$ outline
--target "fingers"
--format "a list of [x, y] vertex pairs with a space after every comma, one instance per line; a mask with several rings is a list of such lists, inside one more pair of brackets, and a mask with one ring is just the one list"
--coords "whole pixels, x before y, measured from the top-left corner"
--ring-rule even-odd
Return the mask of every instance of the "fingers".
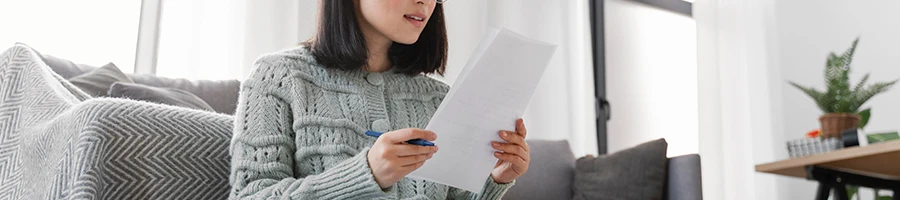
[[436, 153], [439, 147], [435, 146], [426, 146], [410, 145], [404, 144], [402, 145], [394, 145], [397, 146], [393, 149], [396, 151], [396, 156], [402, 157], [405, 156], [419, 155], [426, 154]]
[[408, 129], [403, 129], [386, 133], [381, 136], [393, 143], [401, 143], [409, 140], [416, 139], [422, 139], [430, 141], [433, 141], [437, 139], [437, 135], [433, 132], [425, 130], [413, 128], [406, 128]]
[[508, 131], [500, 131], [500, 138], [511, 144], [522, 146], [526, 151], [530, 151], [530, 150], [523, 136], [514, 132]]
[[379, 137], [366, 155], [368, 162], [376, 181], [381, 188], [386, 188], [395, 183], [414, 170], [422, 166], [426, 160], [432, 157], [437, 150], [437, 146], [421, 146], [405, 144], [405, 141], [416, 139], [435, 140], [437, 135], [432, 132], [419, 129], [404, 129], [385, 133]]
[[500, 142], [492, 142], [492, 146], [499, 151], [494, 153], [495, 157], [502, 161], [511, 163], [514, 167], [514, 169], [523, 171], [527, 170], [528, 163], [530, 159], [530, 148], [525, 141], [525, 137], [527, 136], [527, 131], [524, 124], [524, 120], [520, 118], [516, 122], [516, 131], [500, 131], [499, 134], [502, 139], [506, 141], [506, 143]]
[[431, 158], [434, 154], [418, 154], [420, 155], [408, 156], [400, 157], [395, 160], [395, 161], [396, 166], [406, 166], [413, 165], [417, 163], [423, 163], [427, 160]]
[[498, 158], [500, 160], [512, 163], [515, 167], [527, 166], [527, 161], [525, 161], [522, 157], [508, 153], [494, 152], [494, 156]]
[[402, 169], [408, 173], [416, 169], [417, 169], [423, 165], [424, 165], [425, 162], [423, 161], [424, 162], [419, 162], [412, 164], [400, 167]]
[[530, 160], [530, 154], [525, 148], [525, 147], [519, 145], [502, 143], [498, 142], [493, 142], [492, 144], [493, 148], [497, 150], [502, 151], [501, 153], [506, 154], [511, 154], [515, 156], [521, 157], [522, 160], [526, 161]]
[[519, 118], [516, 123], [516, 133], [517, 133], [523, 137], [523, 138], [526, 137], [527, 133], [527, 131], [524, 124], [524, 120], [521, 118]]

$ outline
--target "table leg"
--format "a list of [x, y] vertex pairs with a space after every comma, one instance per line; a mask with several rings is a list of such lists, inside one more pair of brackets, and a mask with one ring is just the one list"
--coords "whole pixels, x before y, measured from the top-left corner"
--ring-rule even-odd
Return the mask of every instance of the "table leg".
[[820, 181], [819, 184], [816, 197], [817, 200], [828, 200], [831, 190], [831, 184], [828, 182], [824, 181]]
[[835, 197], [833, 198], [836, 200], [849, 200], [848, 194], [844, 183], [838, 183], [834, 185], [832, 189], [833, 189]]
[[900, 188], [896, 188], [900, 185], [900, 180], [879, 178], [846, 172], [814, 166], [808, 166], [806, 169], [808, 179], [819, 181], [819, 187], [817, 193], [816, 199], [821, 200], [827, 200], [833, 188], [834, 192], [834, 200], [841, 200], [848, 199], [847, 193], [845, 185], [850, 184], [868, 188], [872, 188], [890, 190], [894, 191], [894, 200], [900, 200]]

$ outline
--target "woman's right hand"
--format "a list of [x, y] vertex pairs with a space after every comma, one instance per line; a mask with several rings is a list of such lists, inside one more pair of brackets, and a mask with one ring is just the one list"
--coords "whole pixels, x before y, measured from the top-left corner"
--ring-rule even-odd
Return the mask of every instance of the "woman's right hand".
[[382, 134], [376, 141], [370, 149], [367, 155], [368, 162], [374, 176], [375, 180], [382, 189], [387, 188], [399, 181], [408, 174], [422, 166], [426, 160], [431, 158], [438, 150], [437, 146], [421, 146], [405, 143], [406, 141], [414, 139], [421, 139], [430, 141], [434, 141], [437, 137], [435, 133], [425, 130], [413, 128], [409, 128], [389, 132]]

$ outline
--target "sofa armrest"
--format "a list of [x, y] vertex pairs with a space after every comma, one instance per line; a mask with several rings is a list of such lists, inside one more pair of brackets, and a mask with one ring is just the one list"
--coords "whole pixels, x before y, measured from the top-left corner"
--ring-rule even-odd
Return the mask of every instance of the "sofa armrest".
[[671, 200], [702, 200], [702, 194], [701, 170], [700, 161], [700, 156], [696, 154], [689, 154], [691, 155], [686, 155], [670, 158], [668, 164], [668, 172], [666, 194], [666, 199]]

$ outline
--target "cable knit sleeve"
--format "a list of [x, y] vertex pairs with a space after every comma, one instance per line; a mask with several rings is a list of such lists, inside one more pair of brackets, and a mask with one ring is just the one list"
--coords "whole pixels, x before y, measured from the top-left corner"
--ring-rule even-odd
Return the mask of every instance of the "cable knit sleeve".
[[271, 198], [288, 199], [367, 199], [393, 195], [393, 189], [382, 190], [375, 181], [367, 162], [366, 155], [369, 149], [364, 149], [358, 154], [318, 174], [300, 174], [294, 170], [295, 134], [292, 128], [293, 118], [291, 107], [292, 102], [302, 103], [302, 101], [290, 101], [300, 94], [295, 89], [297, 81], [292, 81], [290, 72], [287, 67], [263, 57], [255, 65], [256, 69], [252, 73], [249, 79], [242, 83], [235, 119], [234, 134], [230, 150], [232, 156], [231, 169], [229, 180], [232, 187], [229, 199], [267, 199]]
[[461, 189], [450, 187], [448, 194], [448, 199], [457, 199], [480, 200], [494, 200], [499, 199], [505, 194], [507, 190], [515, 184], [515, 181], [505, 184], [501, 184], [494, 181], [492, 177], [489, 176], [486, 180], [485, 184], [480, 193], [474, 193]]

